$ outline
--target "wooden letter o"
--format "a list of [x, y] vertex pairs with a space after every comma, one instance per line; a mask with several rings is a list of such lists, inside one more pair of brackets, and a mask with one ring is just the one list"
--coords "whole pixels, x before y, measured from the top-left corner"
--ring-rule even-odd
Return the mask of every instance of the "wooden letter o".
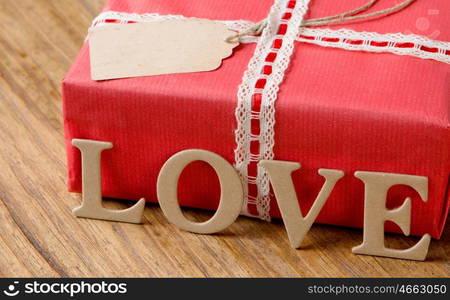
[[[210, 234], [219, 232], [226, 228], [234, 222], [240, 214], [243, 203], [243, 189], [241, 181], [234, 167], [223, 158], [215, 153], [203, 150], [186, 150], [178, 153], [171, 157], [163, 166], [159, 174], [157, 184], [157, 190], [158, 200], [162, 210], [169, 221], [184, 230], [196, 233], [205, 234]], [[188, 220], [182, 213], [178, 200], [178, 181], [181, 174], [187, 165], [195, 161], [203, 161], [211, 165], [217, 174], [220, 182], [221, 190], [220, 203], [216, 212], [212, 218], [205, 222], [199, 223]]]

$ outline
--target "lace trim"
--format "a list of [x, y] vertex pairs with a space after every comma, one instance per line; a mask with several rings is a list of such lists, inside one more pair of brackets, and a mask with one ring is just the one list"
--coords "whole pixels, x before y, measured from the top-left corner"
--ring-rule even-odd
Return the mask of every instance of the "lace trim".
[[440, 41], [432, 40], [428, 38], [412, 34], [406, 35], [400, 33], [388, 34], [382, 34], [370, 32], [357, 32], [352, 30], [346, 29], [333, 30], [329, 29], [312, 29], [304, 28], [298, 37], [298, 41], [314, 44], [326, 47], [333, 47], [348, 50], [356, 51], [379, 52], [388, 52], [400, 55], [409, 55], [424, 59], [432, 59], [450, 64], [450, 43]]
[[[283, 81], [286, 69], [288, 68], [293, 51], [295, 42], [300, 30], [300, 26], [308, 9], [310, 0], [276, 0], [268, 19], [269, 20], [268, 38], [259, 40], [259, 44], [263, 44], [265, 52], [262, 56], [255, 52], [254, 57], [258, 64], [248, 66], [257, 68], [253, 71], [259, 72], [253, 91], [243, 99], [252, 102], [256, 96], [257, 100], [261, 96], [261, 109], [257, 121], [259, 121], [259, 136], [255, 129], [258, 130], [258, 126], [250, 126], [250, 139], [258, 137], [259, 150], [251, 146], [252, 140], [246, 141], [250, 146], [250, 151], [248, 171], [256, 168], [256, 205], [259, 217], [265, 220], [270, 220], [270, 184], [269, 177], [265, 169], [259, 167], [257, 163], [261, 160], [270, 160], [274, 159], [275, 113], [275, 103], [277, 99], [280, 85]], [[259, 105], [258, 101], [253, 101], [252, 106], [252, 115], [255, 111], [255, 107]], [[248, 184], [253, 185], [250, 181]]]
[[[297, 41], [313, 44], [326, 47], [330, 47], [354, 51], [361, 51], [381, 53], [391, 53], [399, 55], [407, 55], [425, 59], [430, 59], [450, 64], [450, 42], [439, 41], [412, 34], [407, 35], [399, 33], [382, 34], [373, 32], [359, 32], [347, 29], [340, 29], [336, 30], [328, 29], [320, 29], [302, 28], [298, 37]], [[181, 15], [162, 15], [150, 13], [142, 15], [110, 11], [106, 11], [99, 15], [93, 22], [91, 28], [98, 26], [103, 26], [111, 24], [124, 24], [142, 22], [149, 22], [162, 21], [172, 19], [187, 18]], [[241, 32], [255, 24], [251, 22], [243, 20], [235, 20], [231, 21], [217, 21], [226, 25], [231, 30]], [[257, 42], [259, 37], [248, 36], [241, 41], [247, 43]]]
[[235, 132], [237, 147], [235, 151], [235, 166], [245, 183], [245, 201], [242, 213], [249, 214], [248, 207], [255, 204], [260, 219], [270, 220], [270, 187], [268, 175], [264, 169], [258, 167], [258, 162], [263, 159], [273, 159], [275, 112], [275, 103], [280, 85], [283, 80], [285, 71], [289, 64], [294, 46], [294, 42], [299, 32], [299, 28], [307, 9], [308, 0], [291, 1], [287, 0], [277, 0], [270, 10], [268, 25], [263, 31], [259, 39], [253, 56], [250, 61], [238, 91], [238, 105], [236, 109], [237, 128]]

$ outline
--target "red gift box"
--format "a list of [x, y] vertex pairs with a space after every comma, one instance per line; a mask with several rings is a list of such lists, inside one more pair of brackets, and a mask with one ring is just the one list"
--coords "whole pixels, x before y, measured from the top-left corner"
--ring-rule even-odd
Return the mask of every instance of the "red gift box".
[[[275, 146], [275, 159], [300, 162], [303, 167], [292, 175], [303, 212], [308, 210], [322, 186], [323, 178], [316, 173], [319, 168], [343, 170], [347, 175], [338, 182], [316, 221], [320, 223], [361, 228], [363, 224], [364, 184], [352, 175], [360, 170], [427, 176], [429, 180], [429, 199], [424, 203], [413, 189], [402, 186], [393, 187], [388, 194], [388, 209], [401, 205], [406, 197], [412, 197], [411, 235], [430, 233], [435, 239], [441, 236], [449, 208], [448, 193], [450, 162], [450, 106], [449, 65], [441, 62], [385, 53], [373, 53], [327, 48], [296, 41], [293, 59], [281, 88], [276, 105]], [[135, 200], [145, 197], [147, 201], [156, 202], [156, 181], [160, 168], [169, 157], [182, 150], [195, 148], [213, 151], [234, 163], [237, 90], [255, 48], [254, 44], [241, 44], [219, 69], [210, 72], [142, 77], [97, 82], [90, 79], [89, 44], [85, 43], [73, 66], [63, 81], [63, 110], [68, 162], [68, 187], [71, 192], [81, 192], [81, 153], [70, 143], [75, 138], [113, 142], [114, 148], [102, 153], [103, 193], [104, 197]], [[149, 13], [180, 15], [217, 20], [244, 20], [259, 21], [267, 16], [272, 0], [223, 1], [203, 0], [192, 1], [176, 0], [131, 1], [127, 0], [109, 0], [104, 10], [138, 14]], [[373, 31], [382, 33], [399, 32], [438, 36], [438, 40], [450, 40], [450, 29], [447, 25], [450, 3], [437, 0], [418, 1], [400, 13], [384, 18], [340, 26], [358, 31]], [[213, 169], [200, 161], [192, 164], [183, 172], [179, 186], [180, 205], [212, 210], [218, 207], [220, 187]], [[313, 0], [307, 17], [331, 15], [354, 8], [355, 0], [334, 2]], [[279, 219], [280, 213], [274, 198], [271, 203], [270, 215]], [[388, 221], [386, 231], [399, 232], [400, 228]], [[257, 214], [255, 205], [249, 204], [249, 214]], [[388, 0], [382, 5], [389, 6], [395, 1]], [[428, 20], [428, 28], [423, 27], [423, 20]], [[259, 129], [256, 124], [252, 129], [256, 134]], [[257, 95], [253, 104], [258, 107]]]

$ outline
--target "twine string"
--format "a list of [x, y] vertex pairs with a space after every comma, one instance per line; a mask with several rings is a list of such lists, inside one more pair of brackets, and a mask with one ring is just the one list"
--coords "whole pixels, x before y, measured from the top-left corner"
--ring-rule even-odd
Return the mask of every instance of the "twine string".
[[[389, 8], [364, 14], [358, 14], [365, 11], [366, 11], [374, 5], [377, 0], [370, 0], [367, 3], [359, 7], [337, 15], [325, 17], [309, 19], [305, 20], [300, 27], [322, 26], [340, 24], [360, 20], [371, 19], [377, 17], [385, 17], [401, 10], [402, 10], [416, 0], [406, 0]], [[256, 23], [245, 30], [230, 36], [226, 38], [226, 42], [239, 42], [242, 37], [250, 35], [260, 35], [267, 25], [267, 18], [261, 21]]]
[[302, 23], [304, 24], [308, 22], [321, 22], [329, 20], [337, 19], [341, 19], [346, 17], [355, 15], [359, 13], [367, 10], [373, 6], [377, 0], [370, 0], [369, 2], [355, 9], [336, 15], [332, 16], [317, 18], [306, 20]]

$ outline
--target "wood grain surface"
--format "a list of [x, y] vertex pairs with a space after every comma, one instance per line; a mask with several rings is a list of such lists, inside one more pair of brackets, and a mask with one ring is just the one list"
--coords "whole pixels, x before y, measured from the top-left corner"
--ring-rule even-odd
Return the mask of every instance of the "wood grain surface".
[[[80, 196], [66, 192], [66, 170], [61, 111], [60, 83], [85, 39], [88, 26], [101, 9], [104, 0], [0, 0], [0, 277], [44, 276], [49, 277], [88, 277], [92, 276], [111, 277], [227, 277], [231, 276], [244, 277], [316, 277], [395, 276], [448, 277], [450, 273], [450, 228], [448, 224], [442, 240], [432, 240], [427, 262], [417, 262], [353, 255], [350, 249], [362, 241], [362, 231], [317, 225], [307, 234], [305, 250], [291, 250], [282, 222], [267, 223], [243, 217], [221, 234], [210, 236], [196, 235], [180, 231], [167, 221], [157, 205], [146, 206], [144, 226], [74, 218], [70, 210], [80, 204]], [[392, 247], [403, 248], [413, 245], [419, 239], [387, 234], [387, 244]], [[208, 218], [211, 213], [187, 210], [186, 214], [197, 220]], [[119, 209], [132, 205], [128, 202], [105, 201], [106, 207]]]

